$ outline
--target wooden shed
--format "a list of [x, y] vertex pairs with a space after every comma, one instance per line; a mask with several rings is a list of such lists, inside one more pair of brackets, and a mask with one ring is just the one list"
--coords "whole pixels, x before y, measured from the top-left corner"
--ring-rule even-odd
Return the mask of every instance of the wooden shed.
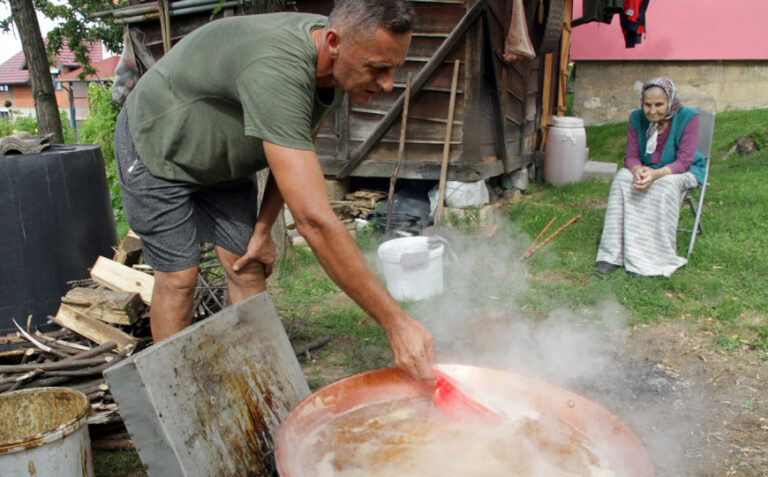
[[[564, 109], [564, 71], [567, 64], [568, 34], [561, 39], [561, 32], [569, 30], [571, 0], [523, 0], [529, 34], [537, 54], [535, 58], [508, 64], [503, 61], [504, 42], [512, 19], [513, 0], [411, 0], [417, 16], [411, 45], [405, 64], [396, 72], [394, 89], [388, 93], [381, 93], [365, 106], [346, 104], [322, 125], [315, 146], [323, 170], [328, 178], [363, 177], [391, 177], [397, 161], [407, 74], [413, 75], [405, 138], [405, 159], [398, 177], [414, 179], [438, 179], [444, 153], [454, 62], [460, 61], [448, 166], [448, 179], [466, 181], [484, 179], [520, 169], [534, 162], [549, 118], [561, 103], [561, 114]], [[168, 15], [162, 16], [162, 2], [144, 2], [128, 8], [147, 6], [146, 14], [114, 16], [132, 27], [135, 39], [140, 39], [156, 59], [163, 54], [163, 41], [171, 43], [210, 20], [212, 7], [224, 5], [219, 17], [242, 13], [237, 1], [184, 0], [166, 3]], [[328, 15], [333, 5], [333, 0], [300, 0], [294, 3], [298, 11]], [[202, 7], [203, 11], [179, 14], [182, 10]]]

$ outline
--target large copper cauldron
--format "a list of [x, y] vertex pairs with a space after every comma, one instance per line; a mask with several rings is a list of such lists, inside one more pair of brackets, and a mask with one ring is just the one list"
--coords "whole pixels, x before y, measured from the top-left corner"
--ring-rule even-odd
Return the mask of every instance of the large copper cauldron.
[[[485, 393], [526, 403], [544, 415], [556, 418], [583, 432], [588, 439], [601, 449], [602, 455], [608, 461], [616, 476], [647, 477], [654, 475], [653, 466], [644, 446], [635, 434], [618, 418], [602, 407], [581, 396], [553, 385], [520, 375], [498, 370], [462, 365], [440, 365], [439, 369], [479, 396]], [[297, 455], [302, 441], [312, 429], [325, 424], [346, 411], [363, 405], [404, 398], [427, 395], [433, 392], [431, 387], [415, 381], [403, 372], [394, 368], [387, 368], [355, 375], [322, 388], [299, 403], [291, 412], [281, 426], [276, 443], [276, 459], [279, 472], [282, 477], [301, 477], [299, 468], [306, 463], [300, 462]]]

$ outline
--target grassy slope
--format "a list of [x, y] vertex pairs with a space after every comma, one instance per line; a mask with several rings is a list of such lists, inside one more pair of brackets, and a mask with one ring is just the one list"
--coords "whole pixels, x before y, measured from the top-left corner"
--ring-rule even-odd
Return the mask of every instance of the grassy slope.
[[[550, 269], [560, 270], [569, 280], [553, 284], [541, 279], [536, 280], [528, 301], [541, 308], [567, 304], [574, 306], [593, 304], [608, 293], [614, 294], [630, 311], [634, 322], [676, 318], [699, 320], [715, 333], [717, 341], [726, 347], [744, 344], [768, 349], [768, 324], [765, 314], [768, 284], [768, 262], [765, 251], [768, 244], [768, 189], [764, 185], [768, 177], [768, 151], [759, 151], [746, 156], [732, 155], [725, 161], [721, 160], [737, 137], [768, 126], [768, 110], [720, 113], [717, 117], [710, 180], [702, 219], [706, 234], [699, 236], [690, 264], [668, 278], [629, 278], [621, 270], [604, 279], [592, 276], [592, 269], [605, 209], [593, 206], [607, 198], [609, 184], [592, 182], [557, 188], [548, 185], [535, 187], [530, 196], [512, 210], [511, 219], [533, 236], [554, 216], [565, 218], [582, 213], [584, 218], [572, 226], [565, 235], [552, 243], [556, 258], [549, 256], [534, 257], [530, 263], [535, 277]], [[622, 164], [627, 122], [588, 127], [587, 133], [591, 159]], [[688, 235], [680, 233], [678, 240], [678, 254], [685, 255]], [[681, 215], [683, 225], [692, 223], [691, 214], [686, 211]]]
[[[717, 118], [710, 181], [711, 187], [707, 190], [703, 220], [705, 234], [699, 237], [690, 263], [669, 278], [649, 277], [630, 278], [621, 270], [605, 278], [595, 277], [592, 271], [603, 220], [609, 183], [587, 182], [561, 187], [535, 185], [523, 200], [510, 209], [509, 220], [533, 238], [555, 215], [558, 220], [552, 230], [577, 214], [584, 216], [529, 260], [531, 287], [522, 298], [522, 306], [544, 312], [560, 307], [580, 308], [596, 305], [607, 296], [615, 296], [629, 311], [633, 323], [672, 319], [684, 319], [699, 323], [713, 333], [716, 342], [726, 348], [745, 345], [768, 349], [768, 324], [765, 314], [768, 284], [768, 262], [765, 251], [768, 245], [768, 188], [762, 186], [768, 179], [768, 151], [758, 151], [748, 156], [732, 155], [725, 161], [721, 159], [733, 143], [733, 138], [768, 126], [768, 110], [720, 113]], [[344, 302], [329, 304], [322, 299], [329, 291], [339, 291], [319, 269], [313, 255], [304, 253], [298, 265], [284, 265], [279, 272], [277, 303], [285, 310], [310, 306], [312, 310], [305, 332], [307, 339], [322, 334], [348, 337], [361, 343], [351, 349], [348, 358], [338, 357], [338, 364], [357, 368], [354, 353], [364, 343], [387, 347], [382, 332], [357, 309]], [[622, 162], [627, 122], [588, 127], [587, 133], [592, 160]], [[685, 255], [688, 236], [679, 234], [678, 254]], [[361, 246], [371, 249], [377, 243], [367, 236]], [[691, 213], [683, 210], [682, 224], [692, 223]], [[307, 267], [315, 271], [301, 271]]]

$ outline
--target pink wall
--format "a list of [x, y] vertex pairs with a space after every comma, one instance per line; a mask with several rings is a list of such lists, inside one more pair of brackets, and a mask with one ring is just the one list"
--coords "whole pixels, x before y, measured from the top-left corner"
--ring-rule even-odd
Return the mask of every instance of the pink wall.
[[[768, 40], [766, 33], [768, 26], [768, 0], [651, 0], [646, 15], [646, 33], [641, 43], [633, 48], [625, 48], [618, 15], [614, 15], [611, 25], [598, 22], [587, 23], [573, 28], [571, 51], [571, 60], [700, 60], [733, 59], [768, 59]], [[583, 0], [574, 0], [574, 19], [582, 16]]]

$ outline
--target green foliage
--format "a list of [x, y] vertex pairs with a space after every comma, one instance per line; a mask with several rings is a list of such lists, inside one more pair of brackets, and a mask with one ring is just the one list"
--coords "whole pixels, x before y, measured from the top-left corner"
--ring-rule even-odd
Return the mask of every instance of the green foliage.
[[755, 131], [746, 136], [754, 143], [756, 150], [765, 150], [768, 146], [768, 130], [764, 130], [760, 131]]
[[129, 228], [124, 212], [120, 192], [120, 185], [116, 173], [114, 149], [114, 132], [119, 108], [111, 102], [111, 86], [91, 82], [88, 87], [88, 94], [90, 113], [80, 128], [80, 139], [82, 143], [99, 145], [104, 159], [113, 212], [119, 237], [125, 236]]
[[65, 2], [56, 2], [49, 0], [34, 0], [35, 9], [57, 24], [48, 34], [47, 52], [54, 57], [66, 43], [68, 49], [75, 54], [75, 61], [80, 64], [85, 65], [84, 74], [91, 74], [95, 72], [90, 65], [89, 52], [89, 44], [100, 41], [111, 51], [121, 51], [122, 33], [123, 29], [121, 25], [115, 25], [111, 16], [100, 16], [96, 22], [91, 14], [97, 12], [111, 9], [127, 5], [127, 0], [115, 3], [108, 0], [69, 0]]
[[89, 115], [80, 128], [80, 138], [83, 143], [98, 145], [101, 149], [105, 162], [109, 166], [114, 166], [114, 133], [115, 125], [119, 111], [118, 107], [113, 104], [111, 100], [112, 91], [110, 86], [91, 82], [88, 87], [88, 96], [90, 111]]
[[755, 411], [756, 405], [755, 407], [756, 401], [756, 397], [752, 397], [745, 401], [746, 402], [742, 404], [742, 409], [743, 409], [750, 412]]
[[[117, 52], [121, 51], [122, 33], [123, 29], [121, 25], [115, 25], [111, 16], [101, 16], [95, 21], [91, 14], [97, 12], [125, 6], [129, 3], [123, 0], [113, 2], [109, 0], [70, 0], [63, 2], [48, 0], [33, 0], [33, 4], [36, 11], [53, 21], [57, 25], [48, 32], [46, 50], [51, 57], [58, 54], [65, 43], [70, 51], [74, 52], [76, 61], [85, 66], [84, 74], [95, 73], [90, 66], [89, 51], [89, 43], [102, 41], [109, 50]], [[10, 31], [13, 22], [11, 17], [0, 19], [0, 31]]]
[[476, 206], [470, 206], [462, 209], [452, 209], [447, 211], [443, 219], [443, 222], [456, 229], [468, 234], [476, 232], [480, 225], [480, 208]]
[[60, 119], [64, 141], [65, 144], [73, 144], [77, 143], [77, 134], [76, 130], [71, 127], [71, 123], [67, 111], [59, 109], [59, 113]]
[[14, 132], [24, 131], [28, 132], [33, 135], [37, 135], [38, 133], [37, 118], [30, 116], [24, 116], [16, 119], [14, 125]]
[[14, 133], [15, 123], [5, 118], [0, 118], [0, 138], [10, 135]]
[[367, 253], [375, 251], [384, 240], [383, 229], [376, 218], [370, 220], [368, 225], [355, 233], [355, 241], [362, 252]]

